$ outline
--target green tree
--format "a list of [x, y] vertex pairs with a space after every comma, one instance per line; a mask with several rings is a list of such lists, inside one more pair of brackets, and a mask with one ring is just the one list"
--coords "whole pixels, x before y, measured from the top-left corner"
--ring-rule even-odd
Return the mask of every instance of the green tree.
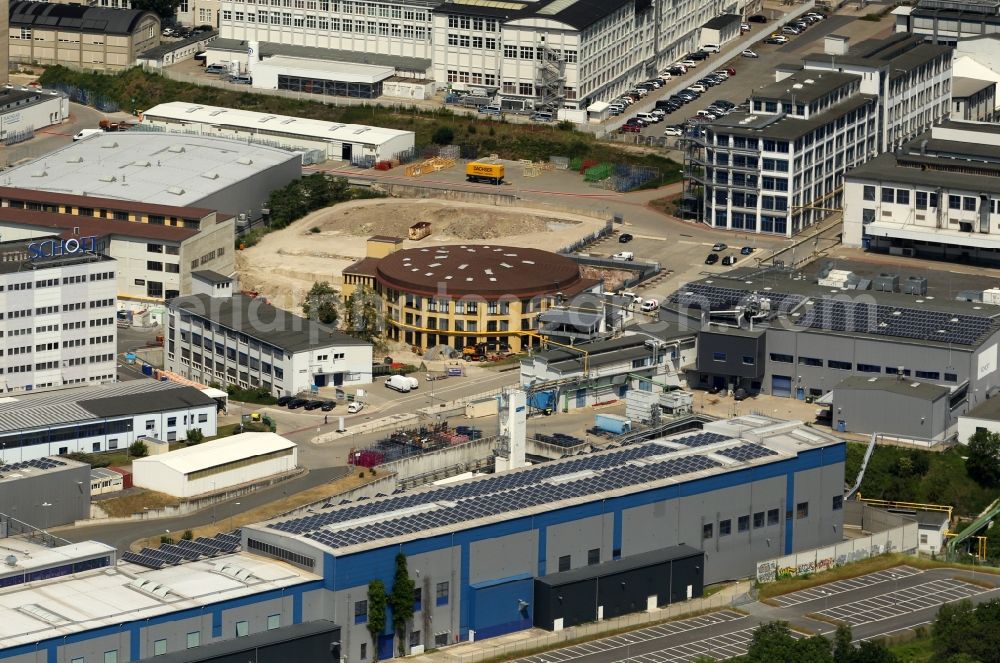
[[952, 655], [966, 652], [968, 645], [978, 637], [979, 624], [971, 602], [965, 600], [957, 603], [947, 603], [941, 606], [932, 628], [934, 660], [945, 661]]
[[368, 614], [367, 629], [370, 635], [373, 647], [373, 661], [378, 662], [378, 640], [386, 625], [386, 616], [387, 596], [384, 584], [380, 579], [369, 582], [367, 597], [368, 605]]
[[1000, 484], [1000, 434], [984, 430], [979, 430], [969, 438], [966, 465], [969, 476], [979, 484], [986, 487], [994, 487]]
[[193, 531], [189, 529], [188, 529], [183, 532], [181, 539], [189, 541], [193, 540]]
[[391, 609], [392, 619], [400, 656], [406, 656], [407, 632], [407, 627], [413, 616], [413, 608], [415, 597], [415, 584], [408, 571], [407, 558], [405, 554], [401, 552], [396, 555], [395, 562], [395, 572], [392, 589], [388, 602]]
[[849, 663], [900, 663], [900, 659], [883, 644], [881, 642], [863, 641], [849, 659]]
[[833, 646], [833, 658], [836, 663], [853, 663], [852, 658], [855, 651], [852, 641], [852, 632], [850, 626], [842, 624], [837, 627], [834, 637]]
[[204, 435], [200, 429], [196, 428], [188, 429], [185, 434], [186, 440], [189, 444], [198, 444], [204, 441]]
[[454, 138], [454, 130], [449, 126], [446, 125], [437, 127], [432, 136], [432, 140], [435, 144], [442, 145], [447, 145], [451, 144]]
[[170, 19], [174, 17], [180, 4], [180, 0], [133, 0], [132, 4], [132, 8], [156, 13], [162, 19]]
[[325, 324], [336, 324], [339, 318], [339, 295], [327, 281], [315, 282], [307, 294], [302, 304], [304, 315]]
[[346, 304], [347, 314], [347, 323], [346, 332], [351, 335], [367, 342], [374, 343], [381, 335], [380, 307], [378, 297], [370, 287], [365, 285], [360, 285], [348, 299]]
[[148, 447], [145, 442], [141, 440], [137, 440], [129, 446], [128, 450], [131, 457], [138, 458], [142, 458], [148, 455]]
[[827, 663], [832, 660], [828, 642], [821, 638], [826, 644], [826, 658], [817, 658], [814, 643], [805, 644], [804, 640], [796, 641], [790, 634], [787, 622], [779, 621], [774, 621], [762, 625], [755, 631], [746, 657], [748, 662], [753, 663]]

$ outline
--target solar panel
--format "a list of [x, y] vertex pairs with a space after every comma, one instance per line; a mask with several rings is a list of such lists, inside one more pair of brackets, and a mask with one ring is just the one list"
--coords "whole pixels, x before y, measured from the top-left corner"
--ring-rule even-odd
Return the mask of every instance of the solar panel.
[[[669, 301], [682, 307], [713, 311], [733, 309], [739, 303], [753, 295], [752, 291], [729, 288], [725, 288], [703, 283], [691, 283], [681, 288], [672, 294]], [[770, 300], [772, 310], [789, 311], [806, 299], [801, 295], [764, 291], [757, 294]]]
[[165, 566], [166, 562], [164, 560], [156, 558], [143, 554], [130, 551], [126, 551], [122, 553], [121, 558], [124, 561], [137, 564], [152, 569], [159, 569]]
[[747, 461], [760, 458], [777, 455], [774, 451], [762, 446], [754, 444], [744, 444], [738, 446], [725, 449], [715, 452], [718, 454], [739, 461]]

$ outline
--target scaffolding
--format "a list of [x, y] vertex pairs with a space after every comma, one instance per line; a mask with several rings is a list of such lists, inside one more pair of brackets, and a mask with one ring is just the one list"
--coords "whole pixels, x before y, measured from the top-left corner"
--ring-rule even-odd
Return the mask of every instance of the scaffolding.
[[539, 48], [541, 57], [538, 69], [538, 87], [540, 98], [539, 109], [553, 111], [562, 106], [565, 96], [565, 62], [562, 53], [550, 48], [545, 43]]
[[679, 140], [679, 146], [683, 152], [683, 169], [684, 174], [683, 187], [678, 213], [683, 218], [704, 221], [704, 191], [709, 182], [706, 181], [706, 169], [705, 144], [702, 131], [697, 127], [686, 129], [684, 134]]

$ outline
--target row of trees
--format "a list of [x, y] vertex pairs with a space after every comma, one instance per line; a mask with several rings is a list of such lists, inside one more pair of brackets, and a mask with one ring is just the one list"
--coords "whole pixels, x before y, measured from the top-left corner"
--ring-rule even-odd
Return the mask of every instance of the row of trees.
[[[845, 625], [838, 626], [832, 642], [822, 635], [816, 635], [806, 638], [794, 638], [786, 622], [774, 621], [760, 626], [755, 632], [747, 654], [731, 660], [738, 663], [901, 663], [898, 658], [882, 644], [878, 642], [863, 642], [856, 648], [852, 643], [852, 633], [850, 627]], [[715, 657], [704, 657], [695, 663], [707, 663], [716, 661]]]
[[378, 661], [378, 640], [385, 630], [387, 618], [387, 609], [389, 610], [400, 656], [406, 656], [407, 629], [413, 616], [415, 596], [415, 583], [409, 575], [406, 554], [398, 553], [395, 559], [395, 572], [391, 592], [387, 593], [384, 584], [381, 580], [374, 580], [369, 583], [368, 592], [368, 619], [367, 626], [373, 646], [373, 660]]

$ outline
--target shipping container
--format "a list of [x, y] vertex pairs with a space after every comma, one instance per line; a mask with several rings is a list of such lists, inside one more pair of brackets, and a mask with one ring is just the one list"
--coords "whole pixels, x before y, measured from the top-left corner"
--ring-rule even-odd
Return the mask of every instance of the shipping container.
[[527, 401], [529, 407], [543, 412], [550, 415], [554, 410], [555, 404], [555, 391], [539, 391], [530, 394]]
[[487, 399], [471, 402], [466, 404], [466, 409], [465, 414], [466, 418], [473, 418], [498, 415], [498, 402], [496, 398]]
[[503, 165], [499, 164], [476, 162], [470, 162], [466, 167], [466, 177], [469, 182], [483, 182], [498, 185], [502, 183], [505, 175], [505, 169]]

